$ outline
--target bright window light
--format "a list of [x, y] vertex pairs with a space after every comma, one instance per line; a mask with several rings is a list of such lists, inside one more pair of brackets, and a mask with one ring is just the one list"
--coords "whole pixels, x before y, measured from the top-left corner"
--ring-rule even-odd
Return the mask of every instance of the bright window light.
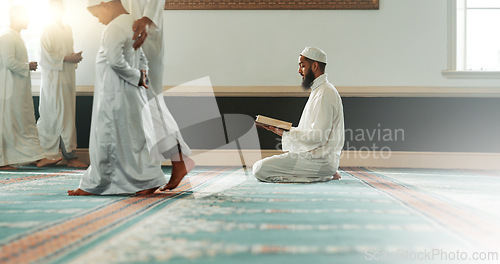
[[1, 14], [2, 19], [0, 21], [2, 26], [9, 26], [9, 11], [11, 6], [18, 5], [25, 6], [28, 10], [30, 17], [30, 24], [27, 30], [23, 30], [21, 33], [26, 45], [28, 51], [29, 61], [39, 61], [40, 37], [45, 27], [51, 20], [51, 14], [48, 0], [0, 0]]
[[457, 70], [476, 71], [500, 71], [500, 0], [458, 0], [457, 9]]

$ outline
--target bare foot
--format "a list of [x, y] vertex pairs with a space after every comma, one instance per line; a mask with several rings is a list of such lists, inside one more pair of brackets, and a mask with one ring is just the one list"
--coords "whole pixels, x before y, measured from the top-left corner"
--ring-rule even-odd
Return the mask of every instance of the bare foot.
[[77, 159], [72, 159], [67, 161], [67, 167], [82, 168], [87, 168], [88, 166], [88, 165], [84, 163]]
[[51, 159], [43, 158], [45, 159], [38, 160], [36, 164], [37, 167], [44, 167], [48, 166], [53, 165], [61, 161], [63, 159], [61, 158], [55, 159]]
[[158, 187], [157, 187], [149, 189], [143, 190], [136, 192], [136, 195], [143, 195], [152, 194], [160, 187], [162, 187], [160, 186]]
[[5, 165], [7, 166], [2, 166], [1, 165], [0, 170], [16, 170], [19, 168], [8, 165]]
[[341, 177], [338, 171], [334, 174], [333, 179], [334, 180], [340, 180], [341, 178]]
[[181, 161], [172, 161], [172, 170], [171, 177], [168, 183], [160, 189], [160, 191], [171, 190], [176, 188], [180, 183], [186, 174], [194, 168], [195, 164], [193, 160], [186, 156], [182, 155]]
[[67, 192], [69, 196], [87, 196], [94, 195], [94, 194], [84, 191], [79, 188], [75, 190], [68, 190]]

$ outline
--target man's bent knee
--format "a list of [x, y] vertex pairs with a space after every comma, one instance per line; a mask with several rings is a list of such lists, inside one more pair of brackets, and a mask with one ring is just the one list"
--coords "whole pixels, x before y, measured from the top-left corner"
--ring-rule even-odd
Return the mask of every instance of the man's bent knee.
[[264, 175], [265, 174], [262, 170], [263, 160], [260, 160], [255, 163], [254, 164], [252, 170], [254, 175], [258, 180], [263, 181]]

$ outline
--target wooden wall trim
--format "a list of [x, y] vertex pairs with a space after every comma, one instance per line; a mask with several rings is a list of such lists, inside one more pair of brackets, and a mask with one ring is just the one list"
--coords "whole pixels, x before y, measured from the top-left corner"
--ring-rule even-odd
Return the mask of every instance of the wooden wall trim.
[[312, 0], [296, 0], [278, 1], [270, 0], [266, 1], [246, 0], [227, 1], [219, 0], [166, 0], [165, 5], [165, 10], [368, 10], [379, 9], [379, 0], [324, 0], [320, 1]]
[[[439, 152], [417, 152], [403, 151], [381, 152], [351, 151], [343, 151], [340, 166], [371, 167], [402, 168], [424, 168], [447, 169], [471, 169], [500, 170], [500, 165], [497, 161], [500, 160], [500, 153]], [[241, 165], [241, 161], [238, 150], [202, 150], [194, 149], [192, 157], [198, 166], [237, 166]], [[251, 157], [266, 157], [282, 154], [283, 152], [279, 150], [242, 150]], [[88, 149], [78, 149], [75, 153], [84, 162], [89, 162]], [[257, 158], [247, 161], [247, 168], [251, 169], [252, 164], [259, 159]], [[171, 165], [168, 161], [163, 165]]]
[[[500, 98], [500, 87], [453, 87], [431, 86], [337, 86], [338, 91], [342, 97], [487, 97]], [[308, 97], [309, 93], [302, 90], [302, 88], [295, 86], [225, 86], [205, 87], [201, 86], [191, 87], [183, 87], [182, 91], [168, 90], [173, 87], [165, 86], [168, 96], [191, 97], [210, 97], [214, 95], [221, 97]], [[77, 86], [77, 96], [93, 96], [93, 86]], [[33, 96], [39, 96], [39, 86], [33, 86]]]

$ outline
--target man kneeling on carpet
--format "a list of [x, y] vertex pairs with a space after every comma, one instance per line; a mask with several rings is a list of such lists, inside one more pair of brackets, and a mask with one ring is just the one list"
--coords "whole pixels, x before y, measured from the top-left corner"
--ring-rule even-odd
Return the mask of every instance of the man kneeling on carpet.
[[176, 188], [188, 171], [184, 163], [192, 161], [179, 152], [178, 154], [180, 161], [173, 162], [172, 175], [168, 184], [161, 168], [161, 164], [151, 156], [147, 147], [145, 132], [142, 125], [142, 110], [147, 102], [147, 60], [142, 49], [134, 50], [133, 46], [134, 42], [132, 29], [134, 21], [133, 17], [127, 13], [120, 0], [89, 0], [88, 10], [106, 26], [101, 39], [101, 44], [96, 61], [96, 76], [90, 142], [90, 158], [91, 164], [83, 176], [78, 189], [68, 191], [69, 195], [84, 195], [137, 194], [151, 194], [166, 183], [162, 190]]
[[253, 167], [253, 173], [258, 180], [266, 182], [298, 183], [321, 182], [341, 179], [337, 171], [344, 142], [344, 122], [342, 101], [338, 92], [334, 86], [328, 82], [325, 72], [327, 61], [327, 56], [322, 50], [312, 47], [306, 47], [299, 57], [299, 68], [298, 72], [302, 77], [302, 87], [306, 90], [312, 90], [302, 114], [298, 127], [293, 127], [288, 131], [272, 126], [260, 126], [282, 137], [282, 147], [287, 153], [266, 158], [255, 163]]

